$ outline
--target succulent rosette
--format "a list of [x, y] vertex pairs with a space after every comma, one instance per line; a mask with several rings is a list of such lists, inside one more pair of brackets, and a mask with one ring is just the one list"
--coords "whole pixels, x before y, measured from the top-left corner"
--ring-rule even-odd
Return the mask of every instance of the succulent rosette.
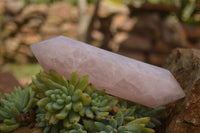
[[[37, 104], [38, 108], [36, 118], [39, 127], [44, 127], [43, 133], [52, 131], [51, 132], [55, 133], [59, 132], [64, 133], [74, 133], [97, 132], [105, 132], [112, 133], [116, 132], [123, 133], [125, 132], [130, 133], [138, 132], [151, 133], [155, 131], [149, 128], [155, 127], [156, 125], [151, 119], [152, 113], [158, 114], [156, 113], [162, 112], [163, 108], [160, 108], [156, 110], [144, 107], [134, 103], [129, 104], [129, 102], [117, 98], [106, 94], [104, 90], [97, 90], [92, 84], [88, 84], [89, 78], [88, 76], [84, 76], [78, 80], [78, 72], [73, 72], [70, 79], [66, 80], [63, 76], [61, 76], [54, 71], [49, 71], [49, 73], [44, 72], [40, 72], [33, 80], [31, 87], [35, 91], [36, 95], [35, 95], [38, 100]], [[143, 111], [139, 113], [138, 109]], [[150, 124], [148, 123], [152, 123], [155, 125]]]
[[84, 76], [78, 80], [78, 72], [73, 72], [69, 81], [65, 80], [64, 77], [59, 75], [53, 71], [50, 71], [49, 74], [43, 72], [39, 73], [33, 81], [32, 86], [33, 90], [37, 93], [36, 97], [40, 100], [37, 103], [39, 108], [38, 110], [39, 114], [37, 114], [37, 120], [41, 122], [39, 122], [39, 126], [46, 127], [46, 131], [52, 125], [58, 124], [61, 120], [64, 127], [69, 129], [73, 127], [74, 124], [78, 123], [81, 117], [86, 117], [92, 119], [101, 119], [108, 116], [110, 111], [112, 110], [112, 106], [114, 106], [118, 101], [117, 99], [108, 95], [105, 95], [103, 90], [97, 91], [93, 86], [88, 84], [89, 76]]
[[18, 88], [14, 88], [13, 92], [10, 94], [5, 94], [4, 97], [6, 98], [1, 98], [0, 115], [0, 121], [1, 119], [0, 126], [0, 131], [3, 132], [10, 132], [18, 128], [19, 126], [24, 125], [24, 126], [29, 124], [33, 122], [35, 120], [31, 119], [33, 114], [31, 109], [35, 106], [36, 100], [34, 96], [35, 96], [35, 93], [27, 84], [23, 90], [19, 87]]

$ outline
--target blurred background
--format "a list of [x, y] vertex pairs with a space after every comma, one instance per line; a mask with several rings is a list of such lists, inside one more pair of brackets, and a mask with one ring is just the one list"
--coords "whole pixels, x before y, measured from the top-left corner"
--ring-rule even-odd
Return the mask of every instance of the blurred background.
[[[38, 72], [41, 68], [30, 49], [30, 45], [55, 36], [62, 35], [91, 44], [92, 45], [130, 57], [148, 63], [159, 66], [163, 66], [170, 52], [176, 48], [200, 48], [200, 0], [0, 0], [0, 89], [3, 82], [11, 84], [11, 79], [16, 78], [22, 86], [27, 82], [31, 82], [31, 76]], [[13, 75], [5, 75], [5, 71], [10, 73]]]

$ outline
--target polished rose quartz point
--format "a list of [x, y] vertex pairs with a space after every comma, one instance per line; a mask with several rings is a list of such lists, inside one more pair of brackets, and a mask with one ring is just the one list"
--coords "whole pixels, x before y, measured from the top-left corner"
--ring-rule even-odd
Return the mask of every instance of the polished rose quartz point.
[[90, 75], [90, 83], [94, 84], [97, 89], [105, 89], [107, 93], [115, 96], [135, 102], [150, 107], [158, 107], [169, 103], [184, 97], [185, 95], [183, 91], [178, 83], [171, 73], [167, 70], [159, 67], [148, 64], [132, 59], [98, 48], [75, 40], [63, 36], [59, 36], [54, 38], [31, 45], [31, 49], [39, 62], [45, 71], [54, 70], [63, 75], [68, 79], [73, 71], [78, 71], [80, 77], [86, 75]]

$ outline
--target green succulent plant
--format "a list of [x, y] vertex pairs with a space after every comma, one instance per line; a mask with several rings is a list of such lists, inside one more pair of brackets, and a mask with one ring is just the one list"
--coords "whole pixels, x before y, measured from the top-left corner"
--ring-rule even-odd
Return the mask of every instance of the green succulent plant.
[[37, 121], [39, 121], [39, 127], [45, 127], [44, 131], [50, 130], [51, 125], [56, 125], [61, 119], [65, 128], [71, 128], [80, 121], [81, 117], [86, 117], [92, 119], [101, 119], [108, 116], [110, 111], [112, 110], [112, 106], [114, 106], [118, 101], [117, 99], [111, 96], [105, 94], [104, 90], [96, 90], [93, 85], [88, 85], [89, 76], [84, 76], [78, 80], [78, 72], [73, 72], [69, 81], [65, 80], [64, 77], [59, 75], [53, 71], [50, 71], [49, 74], [44, 72], [39, 73], [33, 81], [32, 86], [33, 89], [36, 93], [36, 97], [41, 100], [37, 101], [38, 108]]
[[161, 122], [155, 118], [155, 117], [160, 115], [165, 109], [165, 107], [151, 108], [138, 104], [120, 99], [119, 103], [117, 104], [118, 110], [122, 111], [124, 115], [124, 118], [127, 122], [132, 120], [140, 118], [149, 117], [150, 119], [149, 123], [146, 126], [150, 128], [154, 128], [160, 126], [161, 124]]
[[32, 79], [32, 83], [29, 86], [28, 84], [22, 89], [19, 87], [14, 89], [11, 94], [5, 94], [3, 99], [1, 97], [0, 114], [0, 132], [11, 132], [21, 126], [25, 126], [33, 124], [35, 125], [35, 118], [38, 126], [43, 128], [43, 132], [46, 133], [50, 132], [53, 133], [95, 133], [93, 132], [102, 133], [152, 133], [154, 132], [153, 128], [162, 124], [156, 119], [154, 117], [160, 114], [164, 109], [163, 107], [153, 109], [106, 94], [104, 90], [97, 90], [92, 84], [88, 84], [89, 78], [88, 76], [84, 76], [78, 80], [78, 72], [73, 72], [69, 80], [66, 80], [65, 78], [54, 71], [49, 71], [49, 73], [41, 72]]
[[147, 117], [131, 120], [130, 122], [126, 123], [125, 124], [124, 116], [122, 112], [118, 112], [114, 117], [109, 120], [105, 121], [106, 120], [102, 121], [84, 120], [83, 121], [85, 128], [89, 131], [93, 132], [108, 133], [142, 133], [154, 133], [154, 130], [146, 127], [145, 126], [149, 123], [150, 119], [151, 118]]
[[18, 128], [20, 125], [29, 124], [29, 120], [27, 120], [24, 116], [24, 114], [30, 114], [29, 110], [33, 108], [35, 104], [35, 99], [34, 97], [35, 93], [27, 84], [23, 90], [19, 87], [18, 88], [14, 88], [13, 92], [10, 94], [5, 94], [4, 97], [6, 98], [1, 98], [0, 115], [0, 131], [3, 132], [10, 132]]
[[160, 124], [160, 123], [157, 119], [153, 118], [155, 114], [162, 112], [164, 108], [151, 109], [140, 105], [105, 94], [105, 90], [97, 90], [92, 84], [88, 84], [89, 78], [88, 76], [84, 76], [78, 80], [78, 72], [73, 72], [69, 81], [62, 76], [61, 76], [54, 71], [50, 71], [49, 73], [44, 72], [40, 72], [33, 80], [31, 87], [35, 91], [36, 95], [35, 95], [38, 100], [37, 104], [38, 108], [36, 118], [37, 123], [38, 121], [38, 126], [44, 128], [43, 132], [46, 133], [50, 131], [54, 133], [60, 132], [63, 133], [75, 133], [96, 132], [100, 132], [115, 133], [113, 132], [125, 133], [123, 132], [132, 133], [138, 132], [151, 133], [155, 131], [152, 128]]

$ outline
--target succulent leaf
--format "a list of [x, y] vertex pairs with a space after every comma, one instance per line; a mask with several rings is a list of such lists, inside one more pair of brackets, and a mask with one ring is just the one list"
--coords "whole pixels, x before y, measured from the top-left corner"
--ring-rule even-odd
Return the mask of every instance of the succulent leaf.
[[89, 79], [89, 76], [85, 75], [87, 76], [83, 76], [82, 79], [81, 77], [76, 86], [76, 88], [82, 90], [83, 92], [86, 87], [87, 87]]
[[20, 125], [21, 124], [17, 123], [10, 125], [3, 123], [1, 123], [0, 126], [0, 131], [5, 132], [10, 132], [18, 128]]
[[116, 122], [117, 120], [117, 125], [120, 126], [122, 126], [124, 120], [124, 116], [123, 116], [122, 112], [118, 112], [115, 116]]
[[76, 86], [76, 85], [78, 81], [78, 72], [76, 71], [71, 74], [70, 83], [71, 84], [74, 86]]
[[83, 93], [81, 98], [83, 103], [83, 105], [88, 105], [90, 103], [91, 99], [92, 98], [88, 95], [90, 94], [84, 93]]
[[51, 101], [49, 97], [46, 97], [41, 99], [37, 102], [37, 106], [40, 107], [45, 107], [45, 105], [46, 105]]
[[116, 120], [113, 118], [112, 117], [109, 121], [109, 124], [112, 126], [110, 127], [117, 128], [117, 120]]
[[103, 131], [105, 129], [106, 125], [101, 122], [94, 122], [94, 124], [96, 128], [97, 131]]
[[69, 119], [70, 123], [74, 124], [78, 122], [79, 122], [80, 118], [80, 115], [78, 113], [71, 111], [69, 115]]
[[69, 112], [69, 111], [66, 110], [66, 108], [63, 108], [59, 113], [55, 115], [55, 118], [59, 120], [65, 119], [67, 116]]
[[130, 125], [139, 124], [143, 124], [147, 125], [149, 123], [150, 119], [149, 117], [145, 117], [143, 118], [139, 118], [132, 121], [126, 124], [127, 126]]

